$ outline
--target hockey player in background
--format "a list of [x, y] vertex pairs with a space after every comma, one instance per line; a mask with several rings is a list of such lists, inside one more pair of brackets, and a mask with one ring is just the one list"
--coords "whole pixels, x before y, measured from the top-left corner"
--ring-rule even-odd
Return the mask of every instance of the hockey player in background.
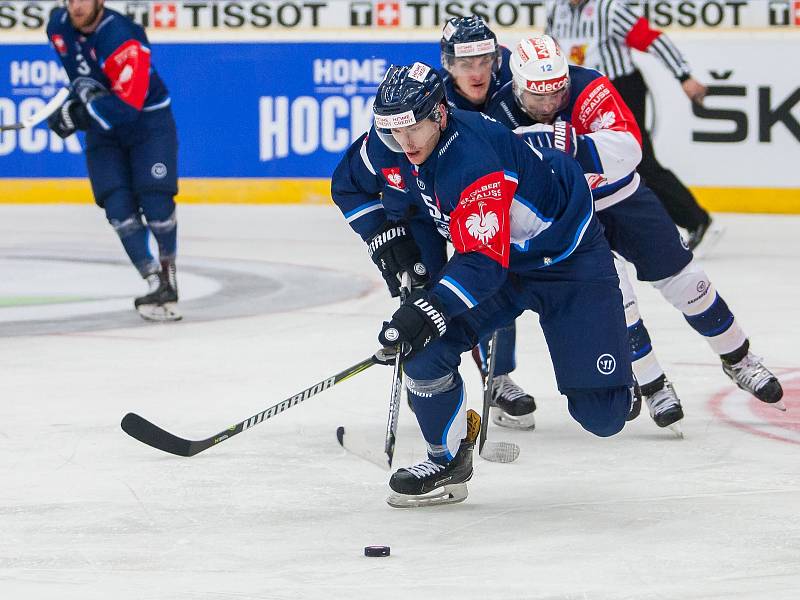
[[[533, 150], [511, 131], [482, 114], [448, 107], [441, 77], [433, 68], [419, 62], [409, 66], [392, 66], [376, 92], [374, 127], [353, 144], [336, 168], [332, 180], [332, 195], [352, 226], [368, 241], [372, 257], [391, 257], [400, 242], [413, 247], [406, 228], [392, 220], [393, 214], [403, 214], [408, 205], [416, 205], [452, 242], [456, 253], [425, 287], [416, 289], [378, 333], [385, 350], [399, 348], [408, 353], [403, 365], [416, 416], [429, 450], [427, 460], [393, 473], [388, 503], [396, 508], [464, 501], [472, 471], [472, 450], [478, 426], [467, 422], [463, 382], [458, 372], [461, 355], [472, 348], [477, 340], [529, 309], [538, 312], [561, 392], [567, 396], [569, 412], [585, 429], [598, 436], [610, 436], [622, 430], [632, 405], [632, 375], [621, 293], [610, 250], [594, 213], [590, 190], [575, 159], [554, 150]], [[388, 186], [406, 191], [402, 194], [380, 197]], [[393, 261], [378, 261], [388, 267]]]
[[647, 85], [631, 57], [631, 49], [645, 52], [657, 58], [680, 83], [684, 92], [692, 102], [701, 103], [707, 89], [691, 76], [690, 67], [677, 48], [665, 34], [651, 28], [646, 18], [636, 16], [626, 4], [619, 0], [550, 0], [547, 9], [547, 23], [545, 33], [551, 35], [567, 53], [572, 64], [599, 70], [609, 78], [629, 107], [639, 125], [642, 141], [642, 159], [638, 169], [647, 184], [662, 202], [675, 224], [687, 230], [689, 249], [694, 250], [704, 238], [711, 224], [711, 217], [697, 202], [692, 194], [673, 172], [661, 165], [656, 158], [651, 138], [645, 126]]
[[[86, 160], [95, 202], [105, 210], [107, 219], [118, 235], [129, 258], [149, 287], [148, 293], [135, 299], [134, 305], [143, 318], [151, 320], [177, 320], [181, 318], [175, 305], [178, 300], [175, 265], [177, 232], [174, 197], [177, 193], [177, 137], [168, 91], [152, 64], [150, 45], [143, 29], [121, 14], [104, 6], [104, 0], [66, 0], [65, 7], [54, 10], [47, 26], [47, 35], [71, 82], [72, 94], [49, 120], [49, 127], [64, 139], [79, 130], [86, 132]], [[159, 259], [153, 257], [147, 245], [150, 232], [158, 243]]]
[[[512, 79], [509, 67], [510, 50], [499, 45], [495, 34], [478, 15], [451, 18], [445, 24], [440, 41], [442, 75], [448, 102], [456, 108], [472, 111], [484, 111], [496, 92]], [[511, 378], [510, 373], [516, 369], [516, 330], [513, 322], [497, 331], [497, 342], [494, 349], [495, 366], [492, 384], [492, 400], [495, 407], [492, 413], [493, 421], [501, 426], [518, 429], [533, 429], [535, 425], [534, 413], [536, 406], [534, 397], [526, 392]], [[487, 371], [488, 339], [483, 339], [472, 353], [483, 374]], [[438, 257], [426, 251], [426, 263], [433, 274], [438, 273], [447, 259], [443, 244], [442, 251]], [[425, 240], [429, 238], [414, 232], [415, 240]], [[441, 245], [442, 237], [435, 235], [438, 240]], [[432, 227], [429, 221], [423, 226]]]
[[[636, 170], [642, 154], [640, 132], [632, 113], [610, 81], [597, 71], [567, 64], [565, 55], [549, 35], [521, 39], [514, 49], [511, 58], [512, 81], [497, 93], [487, 113], [518, 133], [534, 147], [555, 148], [578, 159], [592, 188], [596, 211], [611, 248], [635, 266], [638, 279], [652, 283], [673, 306], [680, 310], [691, 327], [704, 337], [721, 359], [724, 372], [740, 387], [763, 401], [781, 407], [782, 388], [777, 379], [749, 349], [749, 341], [723, 299], [682, 241], [668, 215], [651, 190], [641, 182]], [[650, 337], [642, 321], [634, 293], [622, 264], [619, 269], [631, 347], [634, 373], [653, 419], [661, 427], [670, 426], [684, 417], [680, 401], [653, 352]]]
[[509, 64], [510, 51], [498, 44], [496, 35], [486, 24], [479, 15], [449, 18], [444, 27], [440, 41], [442, 73], [447, 98], [451, 105], [459, 109], [482, 112], [496, 92], [511, 79]]

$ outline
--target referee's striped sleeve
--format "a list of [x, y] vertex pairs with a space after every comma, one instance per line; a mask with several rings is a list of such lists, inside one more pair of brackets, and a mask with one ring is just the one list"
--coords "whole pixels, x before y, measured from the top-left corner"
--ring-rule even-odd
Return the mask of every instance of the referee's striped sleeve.
[[612, 11], [610, 17], [610, 34], [616, 40], [638, 50], [645, 51], [657, 57], [670, 71], [677, 79], [684, 80], [690, 75], [690, 68], [687, 62], [675, 45], [664, 33], [652, 30], [644, 17], [638, 17], [623, 3], [612, 0]]

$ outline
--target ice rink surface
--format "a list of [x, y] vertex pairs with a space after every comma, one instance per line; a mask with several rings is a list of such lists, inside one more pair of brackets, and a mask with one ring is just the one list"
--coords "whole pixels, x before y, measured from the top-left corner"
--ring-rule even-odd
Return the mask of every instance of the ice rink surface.
[[[144, 289], [99, 210], [91, 206], [5, 207], [0, 212], [0, 598], [77, 600], [370, 599], [418, 598], [583, 600], [796, 599], [800, 593], [800, 362], [797, 308], [800, 297], [800, 217], [718, 215], [727, 232], [703, 264], [750, 337], [753, 349], [782, 380], [788, 413], [779, 413], [734, 388], [708, 347], [654, 290], [639, 284], [641, 309], [658, 354], [683, 401], [685, 439], [678, 441], [644, 414], [612, 439], [593, 438], [572, 421], [555, 386], [552, 369], [534, 314], [519, 322], [516, 380], [535, 395], [539, 406], [535, 433], [491, 429], [492, 439], [515, 441], [523, 450], [517, 463], [502, 466], [478, 458], [466, 503], [429, 509], [395, 510], [385, 504], [387, 474], [341, 449], [334, 438], [337, 425], [378, 454], [382, 447], [391, 372], [378, 366], [193, 458], [162, 454], [126, 436], [118, 425], [123, 414], [133, 410], [182, 437], [206, 438], [363, 359], [375, 350], [379, 325], [395, 308], [364, 248], [333, 207], [179, 207], [179, 273], [185, 321], [175, 324], [147, 324], [134, 315], [130, 299]], [[400, 467], [423, 459], [425, 449], [413, 417], [403, 403], [395, 464]], [[480, 389], [476, 367], [463, 365], [472, 407], [479, 408]], [[390, 558], [364, 558], [364, 545], [391, 545]]]

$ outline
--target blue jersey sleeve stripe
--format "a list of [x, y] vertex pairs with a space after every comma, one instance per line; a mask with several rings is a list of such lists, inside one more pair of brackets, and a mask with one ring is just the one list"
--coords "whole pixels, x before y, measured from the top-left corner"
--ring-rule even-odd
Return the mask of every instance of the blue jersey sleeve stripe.
[[512, 181], [516, 183], [518, 183], [518, 177], [517, 173], [511, 171], [505, 170], [504, 169], [504, 174], [505, 178]]
[[553, 218], [543, 216], [537, 208], [536, 206], [531, 203], [531, 202], [520, 196], [515, 194], [514, 200], [522, 204], [536, 216], [540, 220], [546, 223], [551, 223], [553, 220]]
[[636, 172], [634, 171], [625, 177], [610, 184], [598, 187], [592, 190], [592, 194], [595, 200], [597, 200], [612, 195], [633, 181]]
[[464, 288], [459, 283], [447, 276], [445, 276], [440, 280], [440, 284], [448, 289], [466, 305], [470, 309], [474, 307], [478, 304], [477, 300]]
[[572, 254], [580, 242], [588, 227], [590, 221], [594, 213], [593, 203], [592, 203], [587, 215], [580, 225], [578, 229], [571, 245], [566, 251], [551, 261], [548, 266], [555, 264], [563, 260]]
[[371, 212], [382, 209], [383, 205], [379, 200], [361, 205], [345, 214], [346, 221], [349, 223]]
[[91, 102], [86, 105], [87, 110], [90, 114], [100, 125], [104, 130], [111, 130], [111, 125], [107, 121], [102, 118], [98, 112], [94, 108]]
[[601, 160], [594, 141], [589, 137], [585, 135], [581, 135], [577, 137], [577, 148], [576, 159], [581, 165], [584, 171], [590, 173], [598, 173], [602, 174], [604, 170]]

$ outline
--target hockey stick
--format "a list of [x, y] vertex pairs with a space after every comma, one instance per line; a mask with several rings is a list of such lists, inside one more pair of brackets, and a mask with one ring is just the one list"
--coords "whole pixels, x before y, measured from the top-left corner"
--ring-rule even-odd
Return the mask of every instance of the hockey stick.
[[[398, 346], [395, 361], [389, 405], [389, 413], [388, 417], [384, 450], [388, 460], [388, 467], [391, 469], [395, 449], [399, 410], [403, 387], [403, 377], [402, 362], [403, 356], [402, 347]], [[400, 294], [400, 301], [402, 305], [410, 293], [411, 281], [409, 272], [403, 272], [401, 277]]]
[[332, 376], [325, 379], [275, 405], [208, 438], [201, 440], [190, 440], [178, 437], [164, 430], [135, 413], [127, 413], [121, 422], [121, 427], [127, 434], [143, 443], [160, 450], [180, 456], [193, 456], [250, 428], [348, 379], [377, 363], [374, 355]]
[[508, 463], [515, 461], [519, 457], [520, 449], [515, 443], [501, 441], [499, 442], [486, 441], [489, 423], [489, 413], [492, 400], [494, 374], [496, 358], [496, 346], [498, 339], [498, 332], [495, 330], [488, 344], [487, 353], [487, 368], [484, 379], [484, 385], [482, 419], [479, 440], [479, 455], [486, 460], [493, 462]]
[[359, 444], [358, 436], [354, 437], [346, 434], [345, 426], [339, 426], [336, 431], [337, 441], [343, 449], [355, 456], [373, 464], [384, 471], [389, 471], [390, 469], [384, 456], [380, 453], [364, 444]]
[[31, 115], [14, 124], [8, 125], [0, 125], [0, 132], [20, 130], [34, 127], [47, 119], [58, 110], [70, 94], [70, 88], [64, 87], [57, 92], [46, 104], [46, 105]]

